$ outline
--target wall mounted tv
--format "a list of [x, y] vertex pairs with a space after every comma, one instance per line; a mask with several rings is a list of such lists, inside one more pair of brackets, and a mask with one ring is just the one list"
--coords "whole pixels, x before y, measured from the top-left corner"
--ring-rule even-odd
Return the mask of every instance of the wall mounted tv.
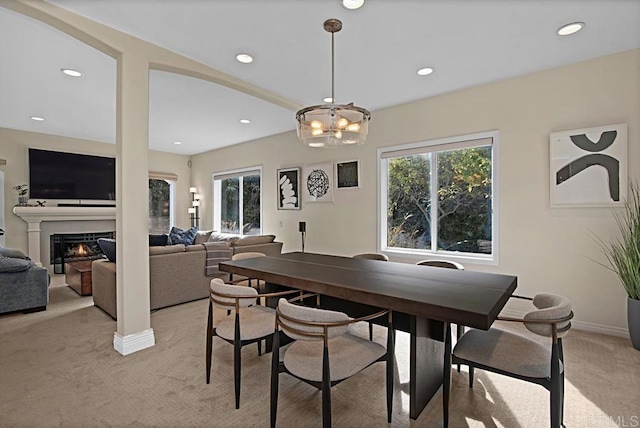
[[29, 198], [34, 199], [61, 199], [84, 200], [115, 200], [115, 158], [34, 149], [29, 148]]

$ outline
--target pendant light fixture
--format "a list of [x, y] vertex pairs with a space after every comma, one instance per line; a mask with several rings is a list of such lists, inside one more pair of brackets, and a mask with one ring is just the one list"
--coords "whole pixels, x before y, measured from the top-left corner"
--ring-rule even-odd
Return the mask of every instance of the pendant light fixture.
[[334, 74], [334, 34], [342, 29], [342, 22], [337, 19], [330, 19], [324, 22], [324, 29], [331, 34], [331, 64], [332, 68], [331, 79], [331, 103], [306, 107], [300, 110], [296, 114], [298, 138], [305, 144], [311, 147], [329, 147], [351, 145], [360, 145], [365, 142], [368, 131], [368, 123], [371, 116], [369, 111], [361, 107], [355, 106], [351, 103], [347, 104], [336, 104]]

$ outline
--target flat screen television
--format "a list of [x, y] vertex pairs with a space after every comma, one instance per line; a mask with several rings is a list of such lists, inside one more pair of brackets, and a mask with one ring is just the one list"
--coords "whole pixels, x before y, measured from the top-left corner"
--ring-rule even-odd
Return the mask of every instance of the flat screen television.
[[34, 199], [61, 199], [84, 200], [115, 200], [115, 158], [35, 149], [29, 148], [29, 198]]

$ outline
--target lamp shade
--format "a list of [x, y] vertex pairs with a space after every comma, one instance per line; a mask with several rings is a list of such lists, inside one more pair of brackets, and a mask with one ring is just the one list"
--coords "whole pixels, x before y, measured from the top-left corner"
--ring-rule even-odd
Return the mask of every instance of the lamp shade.
[[195, 214], [195, 210], [196, 212], [195, 208], [188, 208], [188, 213], [191, 214]]
[[195, 200], [199, 200], [202, 199], [200, 194], [196, 194], [198, 193], [194, 194], [194, 198]]
[[368, 110], [351, 104], [345, 105], [328, 104], [307, 107], [298, 111], [296, 115], [297, 125], [297, 135], [300, 141], [311, 147], [330, 147], [350, 145], [360, 145], [365, 142], [368, 132], [368, 123], [371, 116]]
[[201, 206], [200, 205], [200, 201], [196, 200], [194, 201], [192, 201], [192, 206], [195, 207]]
[[195, 187], [190, 187], [189, 190], [190, 193], [195, 193], [197, 192], [197, 188]]

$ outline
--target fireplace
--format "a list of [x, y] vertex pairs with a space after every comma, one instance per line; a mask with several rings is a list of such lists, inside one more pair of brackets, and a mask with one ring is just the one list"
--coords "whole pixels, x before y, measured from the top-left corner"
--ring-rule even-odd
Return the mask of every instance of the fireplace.
[[76, 233], [54, 234], [50, 235], [50, 263], [52, 264], [55, 274], [61, 274], [65, 273], [65, 263], [88, 260], [95, 260], [103, 257], [103, 253], [97, 244], [97, 240], [101, 238], [114, 238], [115, 232], [90, 232], [88, 233]]

